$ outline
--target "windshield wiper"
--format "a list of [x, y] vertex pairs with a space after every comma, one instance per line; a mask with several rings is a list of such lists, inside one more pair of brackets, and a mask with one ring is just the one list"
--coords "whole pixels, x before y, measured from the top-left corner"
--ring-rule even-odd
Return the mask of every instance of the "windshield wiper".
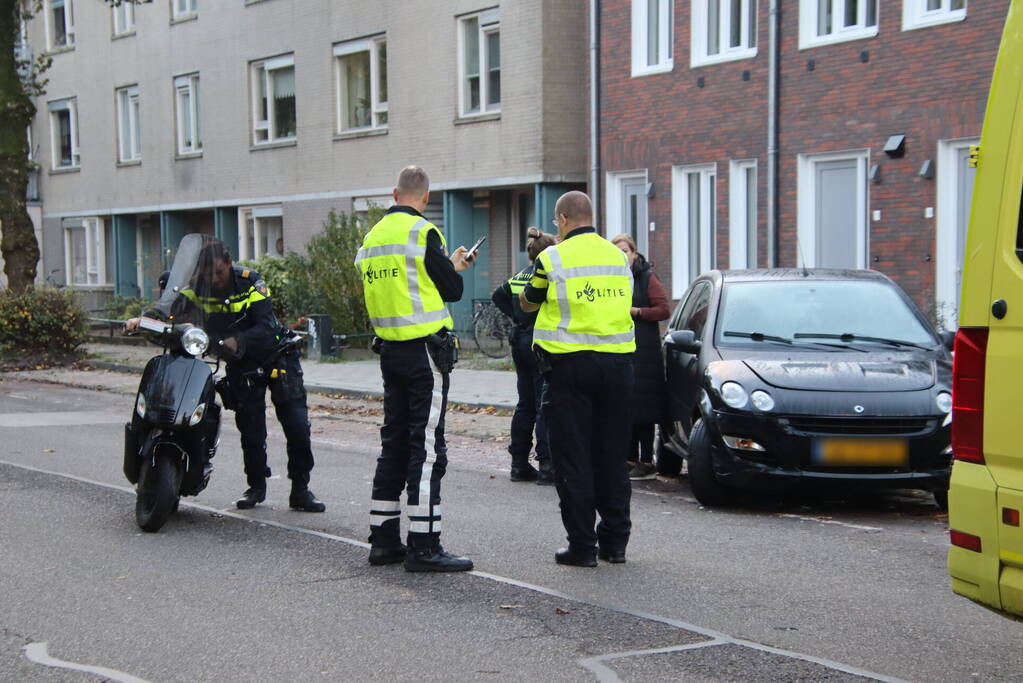
[[850, 333], [835, 334], [831, 333], [796, 333], [792, 336], [797, 339], [806, 338], [813, 338], [836, 339], [847, 342], [861, 341], [879, 343], [899, 347], [912, 347], [922, 349], [929, 350], [929, 347], [912, 342], [896, 339], [861, 335]]
[[729, 337], [738, 337], [750, 339], [754, 341], [769, 341], [791, 345], [793, 344], [792, 340], [784, 337], [765, 334], [760, 332], [749, 332], [725, 331], [722, 336]]

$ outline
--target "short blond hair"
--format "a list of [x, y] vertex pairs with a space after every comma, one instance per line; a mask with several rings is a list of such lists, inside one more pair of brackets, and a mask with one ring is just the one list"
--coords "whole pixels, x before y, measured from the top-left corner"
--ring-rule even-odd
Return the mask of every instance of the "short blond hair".
[[638, 252], [636, 244], [634, 240], [630, 235], [625, 233], [620, 234], [615, 236], [609, 240], [613, 244], [617, 246], [619, 242], [624, 242], [629, 245], [629, 246], [633, 252]]

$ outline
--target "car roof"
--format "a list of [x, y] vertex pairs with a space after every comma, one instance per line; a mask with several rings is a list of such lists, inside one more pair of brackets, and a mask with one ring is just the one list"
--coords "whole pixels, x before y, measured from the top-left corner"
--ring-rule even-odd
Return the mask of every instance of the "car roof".
[[880, 272], [872, 270], [809, 268], [775, 268], [773, 269], [725, 270], [715, 272], [715, 279], [719, 278], [724, 282], [780, 281], [831, 280], [872, 281], [881, 281], [890, 282], [889, 278]]

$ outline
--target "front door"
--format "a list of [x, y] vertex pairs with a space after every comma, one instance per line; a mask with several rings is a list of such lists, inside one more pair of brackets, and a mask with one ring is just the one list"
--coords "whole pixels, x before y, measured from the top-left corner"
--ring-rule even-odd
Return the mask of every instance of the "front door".
[[857, 183], [858, 175], [858, 159], [843, 159], [818, 162], [815, 166], [816, 205], [815, 210], [816, 252], [815, 266], [823, 268], [835, 268], [852, 269], [864, 267], [858, 256], [859, 252], [858, 246], [863, 232], [857, 223], [859, 219]]
[[623, 232], [629, 235], [635, 240], [638, 252], [648, 257], [648, 247], [647, 191], [645, 178], [626, 180], [622, 182], [621, 219], [621, 224]]

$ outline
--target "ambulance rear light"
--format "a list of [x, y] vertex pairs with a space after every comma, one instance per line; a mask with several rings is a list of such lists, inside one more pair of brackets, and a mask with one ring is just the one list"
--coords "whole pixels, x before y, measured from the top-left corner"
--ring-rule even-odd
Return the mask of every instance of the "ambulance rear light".
[[983, 444], [983, 427], [984, 385], [988, 328], [958, 328], [955, 338], [954, 349], [952, 395], [953, 401], [951, 439], [954, 457], [960, 460], [984, 465]]
[[950, 529], [950, 540], [952, 545], [958, 547], [966, 549], [974, 552], [981, 553], [981, 537], [952, 529]]

